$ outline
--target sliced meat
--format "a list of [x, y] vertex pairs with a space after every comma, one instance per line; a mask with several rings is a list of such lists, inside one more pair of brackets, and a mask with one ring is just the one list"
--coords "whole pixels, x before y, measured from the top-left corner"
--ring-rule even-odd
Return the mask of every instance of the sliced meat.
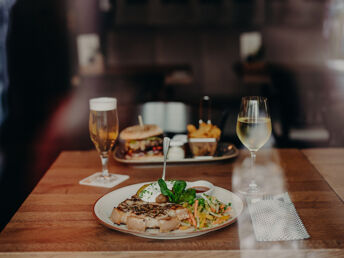
[[159, 224], [160, 232], [164, 233], [165, 232], [169, 232], [177, 228], [179, 228], [180, 222], [180, 220], [176, 217], [167, 217], [169, 218], [161, 219], [159, 220]]
[[127, 218], [127, 222], [126, 222], [128, 229], [142, 232], [146, 230], [146, 223], [144, 218], [142, 218], [135, 216], [128, 216]]
[[176, 217], [168, 217], [159, 220], [159, 224], [160, 232], [169, 232], [175, 229], [179, 228], [180, 224], [180, 220]]
[[145, 219], [146, 228], [159, 228], [159, 220], [155, 218], [147, 217], [143, 218]]
[[142, 232], [146, 230], [146, 228], [159, 228], [161, 232], [168, 232], [178, 228], [180, 224], [180, 221], [189, 218], [189, 215], [187, 209], [178, 204], [164, 203], [153, 203], [145, 202], [140, 199], [136, 196], [133, 197], [124, 201], [114, 208], [110, 217], [113, 222], [117, 224], [126, 224], [129, 229]]
[[114, 208], [110, 217], [110, 218], [115, 224], [119, 224], [124, 223], [127, 221], [127, 213], [117, 208]]
[[169, 210], [168, 214], [173, 217], [175, 216], [180, 220], [188, 219], [189, 218], [189, 214], [186, 208], [181, 207], [183, 206], [178, 206], [176, 207], [174, 206], [170, 209], [172, 210]]

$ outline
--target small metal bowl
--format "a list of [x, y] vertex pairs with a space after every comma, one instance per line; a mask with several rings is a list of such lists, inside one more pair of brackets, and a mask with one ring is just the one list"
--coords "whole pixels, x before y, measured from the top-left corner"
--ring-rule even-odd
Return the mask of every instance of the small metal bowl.
[[[208, 181], [202, 180], [198, 180], [200, 181], [188, 182], [187, 185], [186, 189], [190, 188], [194, 188], [196, 191], [196, 195], [197, 197], [201, 197], [201, 194], [211, 195], [214, 189], [214, 185]], [[199, 190], [206, 190], [204, 191], [197, 191]]]
[[194, 157], [207, 156], [214, 156], [214, 155], [216, 151], [218, 142], [216, 138], [189, 138], [189, 146], [192, 153]]

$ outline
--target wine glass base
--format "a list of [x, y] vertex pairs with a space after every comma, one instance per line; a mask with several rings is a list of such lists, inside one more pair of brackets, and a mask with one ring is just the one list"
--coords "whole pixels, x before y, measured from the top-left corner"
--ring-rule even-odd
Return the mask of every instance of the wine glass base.
[[130, 177], [126, 175], [112, 174], [107, 174], [109, 175], [104, 177], [102, 174], [102, 172], [98, 172], [88, 177], [83, 179], [79, 182], [81, 185], [85, 185], [101, 187], [110, 188], [115, 186], [121, 183], [129, 178]]
[[261, 187], [259, 187], [259, 186], [255, 184], [256, 185], [251, 185], [251, 184], [245, 188], [241, 189], [240, 189], [237, 191], [243, 195], [247, 196], [251, 196], [260, 195], [262, 192]]

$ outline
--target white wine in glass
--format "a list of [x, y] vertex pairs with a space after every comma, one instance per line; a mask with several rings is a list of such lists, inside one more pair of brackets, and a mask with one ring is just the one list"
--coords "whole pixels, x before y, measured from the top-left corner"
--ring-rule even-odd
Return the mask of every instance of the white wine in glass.
[[270, 136], [271, 132], [271, 118], [265, 117], [254, 119], [247, 117], [239, 117], [237, 123], [237, 134], [240, 140], [245, 146], [245, 147], [251, 151], [258, 151], [268, 140]]
[[255, 163], [256, 153], [269, 139], [271, 134], [271, 119], [270, 117], [266, 98], [258, 96], [251, 96], [247, 97], [242, 98], [240, 110], [237, 121], [236, 132], [240, 140], [246, 148], [250, 151], [251, 155], [251, 165], [252, 177], [251, 182], [248, 186], [247, 189], [241, 190], [242, 193], [247, 194], [251, 194], [258, 193], [260, 190], [253, 177], [254, 175], [254, 167]]
[[113, 174], [109, 174], [108, 169], [108, 161], [109, 153], [112, 149], [117, 138], [118, 134], [118, 127], [117, 104], [117, 100], [114, 98], [95, 98], [90, 100], [90, 106], [89, 127], [90, 137], [100, 155], [101, 160], [102, 164], [102, 173], [98, 173], [98, 176], [94, 177], [94, 180], [104, 184], [112, 182], [118, 178]]

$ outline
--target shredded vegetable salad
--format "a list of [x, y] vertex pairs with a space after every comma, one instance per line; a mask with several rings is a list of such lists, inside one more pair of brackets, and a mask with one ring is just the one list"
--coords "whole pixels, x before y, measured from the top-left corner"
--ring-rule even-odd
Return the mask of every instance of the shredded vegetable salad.
[[180, 204], [185, 208], [187, 208], [189, 214], [189, 218], [181, 222], [180, 230], [185, 230], [194, 227], [195, 230], [200, 230], [211, 227], [221, 224], [226, 221], [230, 218], [231, 203], [225, 204], [219, 201], [216, 197], [207, 195], [205, 194], [201, 194], [201, 198], [196, 198], [196, 193], [195, 189], [190, 188], [186, 189], [186, 182], [182, 180], [178, 180], [174, 181], [173, 186], [171, 190], [168, 188], [166, 183], [163, 179], [159, 179], [158, 183], [160, 187], [161, 194], [168, 197], [170, 203], [176, 203]]
[[194, 199], [196, 200], [192, 204], [188, 203], [182, 203], [183, 207], [187, 208], [189, 212], [189, 219], [183, 221], [180, 229], [183, 230], [190, 229], [188, 228], [193, 227], [197, 230], [201, 230], [207, 228], [213, 227], [217, 225], [221, 224], [226, 221], [230, 218], [231, 204], [232, 203], [224, 204], [215, 197], [213, 196], [202, 195], [203, 198]]

